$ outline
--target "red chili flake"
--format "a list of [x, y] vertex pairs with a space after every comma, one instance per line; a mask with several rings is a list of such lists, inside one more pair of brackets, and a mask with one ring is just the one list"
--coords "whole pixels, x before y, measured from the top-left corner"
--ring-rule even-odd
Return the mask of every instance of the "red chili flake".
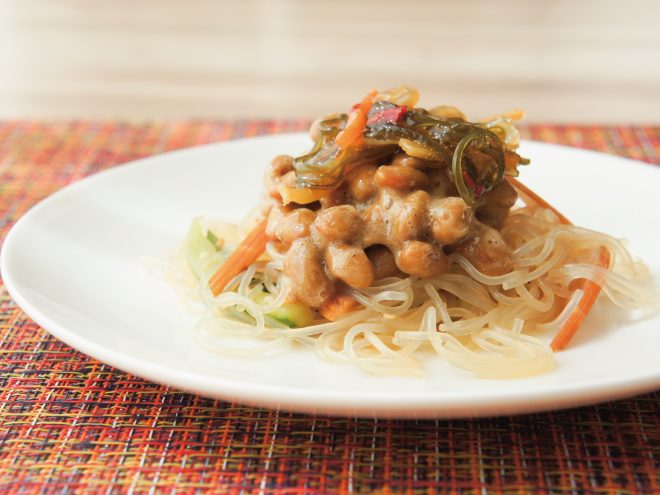
[[467, 170], [463, 170], [463, 177], [464, 181], [470, 188], [474, 193], [476, 198], [479, 198], [485, 191], [485, 186], [482, 184], [477, 184]]
[[465, 183], [473, 190], [475, 190], [476, 185], [473, 178], [472, 177], [468, 172], [467, 170], [463, 170], [463, 178]]
[[367, 121], [367, 125], [370, 125], [384, 123], [396, 123], [400, 121], [406, 115], [407, 111], [407, 106], [399, 106], [397, 107], [387, 108], [379, 111], [369, 117]]

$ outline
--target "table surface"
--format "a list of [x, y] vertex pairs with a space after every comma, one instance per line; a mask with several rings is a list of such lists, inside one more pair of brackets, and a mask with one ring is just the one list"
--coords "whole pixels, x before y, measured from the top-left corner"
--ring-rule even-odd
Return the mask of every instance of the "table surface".
[[[660, 392], [584, 408], [520, 416], [442, 421], [380, 420], [314, 416], [254, 408], [201, 397], [139, 379], [88, 357], [53, 338], [24, 315], [0, 285], [0, 494], [142, 493], [194, 494], [210, 491], [228, 494], [328, 494], [534, 493], [647, 494], [660, 492]], [[133, 159], [178, 148], [246, 136], [304, 129], [309, 123], [297, 120], [246, 121], [242, 120], [131, 124], [107, 122], [76, 122], [52, 123], [17, 121], [0, 123], [0, 240], [26, 210], [48, 194], [90, 174]], [[523, 128], [524, 137], [594, 149], [660, 164], [660, 127], [534, 125]]]
[[384, 88], [405, 83], [420, 88], [424, 105], [455, 104], [475, 119], [514, 108], [523, 107], [533, 122], [660, 123], [660, 3], [654, 0], [557, 0], [538, 2], [523, 0], [447, 0], [441, 2], [406, 0], [308, 2], [304, 0], [160, 0], [156, 3], [142, 0], [27, 2], [23, 0], [0, 1], [0, 118], [35, 118], [144, 119], [165, 118], [312, 117], [347, 107], [373, 87]]

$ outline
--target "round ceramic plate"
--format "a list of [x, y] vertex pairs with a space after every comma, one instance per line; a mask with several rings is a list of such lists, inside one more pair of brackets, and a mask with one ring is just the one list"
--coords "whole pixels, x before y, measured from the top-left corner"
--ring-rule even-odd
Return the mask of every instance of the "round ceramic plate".
[[[256, 405], [301, 411], [349, 415], [411, 417], [457, 417], [520, 413], [594, 403], [649, 391], [660, 387], [660, 318], [622, 313], [601, 299], [568, 349], [556, 355], [556, 370], [542, 376], [511, 380], [481, 380], [432, 356], [426, 361], [426, 378], [386, 378], [370, 376], [349, 366], [321, 361], [312, 350], [300, 347], [262, 358], [223, 358], [203, 350], [193, 338], [194, 315], [187, 313], [174, 290], [144, 267], [143, 257], [164, 257], [185, 237], [191, 218], [202, 214], [238, 221], [255, 205], [261, 192], [264, 166], [278, 153], [298, 154], [310, 146], [302, 133], [251, 139], [188, 149], [133, 162], [80, 181], [52, 195], [29, 211], [12, 229], [3, 246], [1, 265], [5, 285], [19, 306], [50, 333], [78, 350], [137, 376], [204, 395]], [[660, 202], [660, 168], [611, 156], [552, 145], [524, 142], [521, 153], [534, 161], [522, 170], [522, 180], [564, 212], [575, 223], [627, 239], [631, 250], [646, 261], [656, 280], [660, 279], [660, 241], [656, 225]]]

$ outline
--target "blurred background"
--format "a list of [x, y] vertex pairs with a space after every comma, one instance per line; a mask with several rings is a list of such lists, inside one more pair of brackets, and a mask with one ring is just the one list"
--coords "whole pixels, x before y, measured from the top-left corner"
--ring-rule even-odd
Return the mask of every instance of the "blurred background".
[[110, 0], [0, 0], [0, 119], [117, 119], [130, 120], [259, 117], [311, 118], [330, 111], [345, 109], [370, 89], [409, 84], [421, 90], [423, 107], [451, 103], [477, 118], [514, 108], [525, 108], [529, 122], [657, 123], [660, 119], [660, 2], [653, 0], [498, 0], [379, 0], [306, 1], [302, 0]]

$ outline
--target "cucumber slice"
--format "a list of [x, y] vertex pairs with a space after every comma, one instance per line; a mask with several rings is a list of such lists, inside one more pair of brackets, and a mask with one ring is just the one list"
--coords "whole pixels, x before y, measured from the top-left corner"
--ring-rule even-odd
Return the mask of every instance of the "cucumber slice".
[[218, 255], [217, 242], [217, 237], [209, 231], [205, 234], [202, 224], [202, 218], [195, 218], [191, 223], [186, 242], [186, 255], [188, 264], [194, 274], [198, 279], [220, 265], [222, 260]]
[[[298, 302], [284, 304], [267, 314], [281, 323], [291, 328], [297, 328], [309, 325], [314, 319], [314, 312], [308, 305]], [[255, 298], [255, 302], [264, 305], [269, 303], [273, 300], [273, 296], [268, 293], [264, 292]]]
[[314, 313], [310, 307], [300, 302], [295, 302], [293, 303], [286, 303], [268, 314], [284, 324], [292, 328], [297, 328], [309, 325], [314, 319]]

